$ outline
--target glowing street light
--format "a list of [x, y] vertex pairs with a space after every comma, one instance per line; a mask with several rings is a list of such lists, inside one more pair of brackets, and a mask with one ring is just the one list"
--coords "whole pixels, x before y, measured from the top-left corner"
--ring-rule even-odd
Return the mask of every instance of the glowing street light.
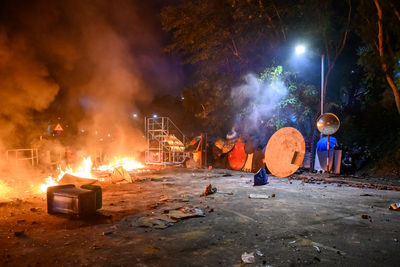
[[[322, 53], [321, 58], [321, 98], [320, 102], [321, 106], [321, 116], [324, 112], [323, 113], [324, 101], [324, 56]], [[306, 51], [306, 47], [303, 45], [297, 45], [295, 49], [295, 51], [296, 55], [300, 55], [305, 53]]]
[[137, 118], [139, 116], [135, 113], [131, 116], [133, 116], [133, 118]]
[[153, 118], [157, 118], [159, 116], [157, 114], [153, 114]]
[[304, 54], [306, 49], [305, 46], [301, 45], [297, 45], [295, 49], [296, 56], [297, 55], [299, 55]]

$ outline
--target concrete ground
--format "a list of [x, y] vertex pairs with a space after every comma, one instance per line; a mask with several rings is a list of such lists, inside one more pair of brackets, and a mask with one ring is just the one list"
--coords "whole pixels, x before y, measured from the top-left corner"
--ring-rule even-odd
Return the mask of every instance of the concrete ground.
[[[400, 261], [400, 212], [387, 209], [391, 203], [400, 202], [400, 192], [371, 189], [362, 189], [329, 183], [312, 184], [285, 178], [270, 177], [268, 185], [253, 187], [253, 174], [223, 170], [166, 169], [159, 172], [143, 176], [134, 183], [117, 184], [99, 183], [103, 188], [103, 207], [95, 217], [81, 219], [60, 215], [48, 215], [45, 196], [34, 196], [0, 203], [0, 266], [239, 266], [243, 265], [241, 258], [243, 253], [254, 253], [254, 263], [248, 266], [303, 266], [310, 265], [333, 266], [398, 266]], [[186, 218], [173, 223], [166, 221], [162, 229], [142, 226], [152, 218], [166, 217], [181, 208], [198, 208], [204, 211], [204, 217]], [[217, 188], [218, 192], [205, 197], [200, 197], [208, 183]], [[266, 199], [249, 198], [250, 194], [267, 195]]]

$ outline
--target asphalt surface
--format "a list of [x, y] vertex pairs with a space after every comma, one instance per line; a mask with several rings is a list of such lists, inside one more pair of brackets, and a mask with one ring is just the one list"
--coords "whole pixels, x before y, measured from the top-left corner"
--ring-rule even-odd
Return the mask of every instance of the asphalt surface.
[[[309, 183], [293, 179], [269, 177], [269, 185], [253, 186], [253, 174], [224, 170], [165, 169], [159, 172], [141, 176], [133, 183], [110, 184], [98, 183], [103, 189], [103, 208], [99, 210], [97, 215], [86, 218], [77, 218], [64, 215], [51, 215], [47, 213], [45, 195], [36, 195], [0, 202], [0, 266], [7, 266], [241, 266], [243, 253], [254, 253], [254, 263], [248, 266], [305, 266], [309, 265], [332, 266], [397, 266], [400, 261], [400, 212], [387, 209], [391, 203], [400, 202], [400, 191], [350, 187], [345, 184], [319, 182]], [[148, 227], [142, 222], [153, 222], [153, 218], [166, 218], [180, 210], [202, 211], [204, 216], [160, 221], [163, 229], [157, 229], [159, 223]], [[217, 188], [217, 192], [200, 198], [208, 183]], [[253, 195], [266, 198], [248, 198]]]

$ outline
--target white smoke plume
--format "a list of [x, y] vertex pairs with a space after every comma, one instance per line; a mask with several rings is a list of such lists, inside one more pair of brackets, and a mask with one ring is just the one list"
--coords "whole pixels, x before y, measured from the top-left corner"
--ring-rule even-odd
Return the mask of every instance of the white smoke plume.
[[273, 115], [280, 101], [287, 95], [288, 91], [286, 85], [279, 79], [272, 81], [262, 81], [253, 74], [249, 74], [244, 77], [244, 82], [243, 84], [232, 89], [231, 94], [232, 100], [236, 109], [240, 112], [240, 117], [235, 127], [239, 127], [246, 130], [247, 132], [256, 131], [259, 124], [268, 121]]

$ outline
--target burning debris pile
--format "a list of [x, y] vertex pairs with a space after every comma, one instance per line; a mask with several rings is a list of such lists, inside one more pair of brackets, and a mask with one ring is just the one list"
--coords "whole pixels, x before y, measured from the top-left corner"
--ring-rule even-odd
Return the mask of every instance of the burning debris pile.
[[[46, 192], [48, 187], [61, 184], [76, 183], [91, 183], [90, 179], [94, 182], [98, 181], [105, 182], [108, 176], [110, 182], [118, 182], [125, 180], [131, 182], [134, 180], [130, 177], [136, 173], [148, 172], [149, 170], [142, 164], [129, 157], [115, 158], [109, 163], [95, 167], [92, 162], [91, 157], [83, 158], [83, 161], [81, 165], [74, 169], [70, 168], [63, 170], [60, 167], [58, 176], [56, 177], [49, 176], [40, 188], [41, 192]], [[129, 179], [125, 179], [124, 177], [129, 177]]]

